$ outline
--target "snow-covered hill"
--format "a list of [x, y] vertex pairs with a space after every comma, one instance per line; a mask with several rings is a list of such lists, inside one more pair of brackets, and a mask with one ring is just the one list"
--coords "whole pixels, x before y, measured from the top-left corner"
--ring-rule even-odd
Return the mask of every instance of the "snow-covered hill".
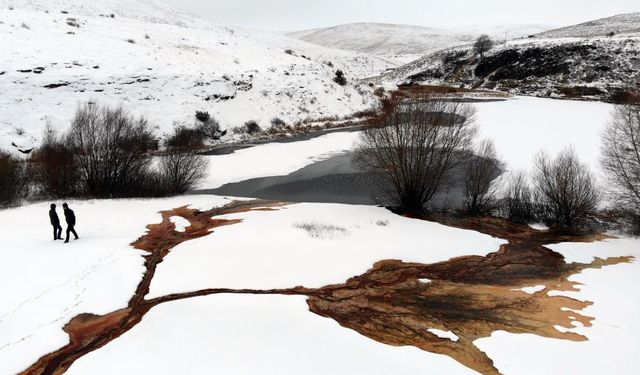
[[467, 87], [500, 90], [516, 94], [555, 97], [590, 97], [606, 100], [640, 79], [640, 37], [600, 38], [528, 39], [513, 41], [498, 45], [481, 59], [474, 54], [470, 45], [443, 50], [425, 57], [372, 80], [376, 83], [417, 84], [444, 84]]
[[292, 37], [319, 45], [383, 56], [396, 62], [405, 63], [437, 50], [471, 42], [474, 38], [474, 34], [459, 32], [459, 33], [441, 29], [407, 25], [371, 23], [353, 23], [326, 28], [302, 31], [286, 34]]
[[191, 14], [168, 4], [160, 0], [105, 0], [97, 1], [75, 0], [0, 0], [0, 8], [11, 7], [18, 9], [30, 9], [54, 13], [66, 12], [82, 16], [109, 16], [129, 18], [148, 22], [170, 24], [187, 27], [209, 27], [210, 23]]
[[[279, 117], [289, 124], [329, 116], [346, 116], [358, 111], [369, 109], [377, 103], [371, 89], [356, 79], [383, 72], [390, 64], [379, 58], [363, 54], [321, 47], [279, 35], [215, 26], [167, 6], [157, 0], [91, 2], [87, 0], [41, 1], [0, 0], [0, 139], [0, 149], [28, 149], [36, 145], [47, 121], [57, 128], [67, 127], [78, 103], [93, 100], [111, 104], [123, 104], [135, 114], [145, 115], [158, 128], [160, 134], [169, 132], [177, 122], [191, 124], [196, 110], [208, 111], [227, 128], [241, 125], [248, 120], [257, 120], [262, 127], [268, 127], [272, 118]], [[349, 84], [341, 87], [332, 81], [337, 68], [344, 70]]]
[[511, 24], [507, 25], [501, 25], [489, 27], [483, 26], [472, 26], [459, 29], [455, 29], [456, 32], [477, 35], [486, 34], [496, 40], [502, 41], [506, 38], [507, 40], [523, 38], [550, 30], [556, 28], [555, 26], [544, 24], [524, 24], [520, 25], [516, 24]]
[[621, 34], [631, 36], [631, 35], [640, 36], [640, 12], [634, 13], [622, 14], [610, 17], [595, 20], [571, 26], [547, 31], [536, 35], [536, 37], [543, 38], [581, 37], [601, 37], [613, 33], [617, 35]]

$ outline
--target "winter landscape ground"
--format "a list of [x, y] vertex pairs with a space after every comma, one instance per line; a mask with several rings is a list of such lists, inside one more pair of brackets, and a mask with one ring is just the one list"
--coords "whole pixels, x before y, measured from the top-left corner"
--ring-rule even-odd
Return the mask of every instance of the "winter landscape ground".
[[[621, 188], [605, 161], [615, 119], [640, 138], [639, 96], [640, 80], [640, 13], [625, 14], [557, 28], [528, 23], [488, 27], [458, 25], [445, 28], [364, 22], [284, 33], [217, 24], [161, 1], [0, 0], [0, 365], [0, 374], [523, 374], [637, 374], [640, 370], [640, 240], [636, 237], [640, 198], [622, 194], [619, 190], [640, 191], [640, 156], [625, 145], [624, 175], [630, 183]], [[407, 148], [379, 147], [382, 155], [396, 155], [411, 183], [419, 184], [438, 169], [412, 161], [416, 150], [439, 156], [451, 132], [435, 133], [435, 148], [419, 136], [420, 128], [461, 129], [467, 121], [473, 128], [470, 145], [452, 148], [450, 163], [463, 160], [445, 174], [437, 193], [447, 204], [422, 203], [418, 210], [392, 195], [359, 197], [352, 205], [327, 193], [321, 200], [291, 198], [323, 195], [326, 185], [352, 192], [353, 171], [369, 173], [365, 184], [377, 185], [389, 169], [367, 169], [371, 148], [362, 149], [367, 137], [388, 129], [411, 129]], [[153, 146], [110, 140], [96, 162], [100, 167], [148, 160], [139, 173], [157, 169], [152, 185], [164, 186], [170, 160], [187, 160], [176, 168], [181, 177], [198, 159], [202, 173], [178, 193], [161, 190], [94, 190], [84, 163], [96, 150], [78, 144], [82, 121], [76, 109], [82, 104], [124, 106], [133, 115], [147, 119]], [[540, 182], [541, 151], [553, 159], [570, 149], [578, 163], [556, 171], [550, 182], [567, 213], [558, 220]], [[66, 243], [51, 239], [50, 204], [55, 202], [64, 228], [63, 201], [75, 211], [80, 239]], [[289, 200], [244, 195], [237, 186], [285, 176]], [[490, 162], [492, 170], [479, 195], [485, 204], [479, 212], [469, 207], [470, 175]], [[197, 143], [179, 144], [180, 130], [193, 135], [216, 119], [215, 134]], [[44, 129], [57, 131], [69, 148], [54, 148]], [[495, 40], [489, 51], [478, 52], [477, 41], [482, 33]], [[529, 195], [513, 192], [514, 181], [521, 172]], [[60, 180], [75, 190], [66, 194], [50, 187]], [[465, 204], [456, 206], [446, 199], [463, 193]], [[483, 154], [482, 140], [490, 140], [495, 153]], [[83, 129], [99, 129], [102, 117]], [[19, 188], [4, 204], [14, 181]], [[230, 194], [216, 195], [211, 192], [224, 187]], [[589, 201], [582, 206], [565, 197]], [[417, 107], [423, 116], [410, 117]]]

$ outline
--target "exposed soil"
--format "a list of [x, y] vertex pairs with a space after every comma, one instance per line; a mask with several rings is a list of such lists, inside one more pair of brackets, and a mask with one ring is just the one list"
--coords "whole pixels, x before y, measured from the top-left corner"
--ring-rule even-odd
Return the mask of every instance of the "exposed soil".
[[[490, 358], [472, 344], [475, 339], [489, 336], [497, 330], [519, 333], [528, 333], [565, 340], [584, 341], [586, 337], [573, 333], [560, 331], [556, 327], [574, 328], [573, 321], [590, 327], [592, 319], [577, 312], [592, 304], [565, 297], [546, 295], [549, 290], [575, 290], [576, 283], [569, 281], [568, 277], [585, 269], [602, 267], [631, 261], [631, 257], [597, 259], [589, 264], [567, 264], [562, 256], [544, 247], [548, 243], [571, 241], [596, 241], [604, 238], [598, 235], [576, 235], [536, 231], [528, 227], [515, 225], [496, 219], [428, 218], [446, 225], [473, 230], [509, 240], [497, 252], [484, 257], [476, 256], [462, 257], [435, 264], [406, 263], [395, 260], [380, 261], [365, 274], [349, 279], [346, 283], [315, 289], [301, 287], [273, 290], [239, 290], [219, 288], [169, 295], [149, 300], [145, 299], [157, 267], [171, 250], [180, 243], [209, 235], [212, 229], [237, 223], [241, 220], [219, 219], [221, 215], [260, 210], [276, 210], [286, 204], [266, 201], [243, 201], [206, 211], [200, 211], [184, 207], [162, 212], [162, 223], [148, 225], [148, 232], [131, 245], [149, 253], [145, 257], [146, 271], [127, 307], [102, 316], [83, 314], [72, 319], [64, 328], [70, 338], [69, 344], [43, 357], [22, 374], [63, 374], [76, 360], [114, 340], [138, 324], [150, 309], [162, 303], [215, 294], [272, 294], [309, 296], [308, 304], [312, 312], [335, 320], [343, 326], [353, 329], [370, 338], [389, 345], [402, 346], [411, 345], [426, 351], [447, 355], [468, 367], [485, 374], [499, 374]], [[192, 224], [179, 233], [170, 219], [180, 215]], [[431, 328], [452, 332], [460, 338], [456, 341], [441, 338], [429, 332]], [[517, 289], [544, 284], [545, 290], [530, 295]]]
[[[586, 341], [586, 337], [570, 332], [562, 332], [555, 327], [575, 328], [573, 322], [589, 327], [593, 319], [577, 313], [592, 304], [565, 297], [547, 295], [550, 290], [568, 291], [575, 290], [576, 283], [569, 281], [568, 277], [589, 268], [596, 268], [631, 261], [630, 257], [598, 259], [589, 264], [567, 264], [561, 255], [546, 248], [542, 244], [561, 241], [596, 241], [600, 236], [588, 235], [574, 236], [549, 232], [538, 232], [528, 227], [513, 225], [497, 219], [439, 219], [445, 224], [467, 229], [472, 229], [509, 240], [500, 250], [485, 257], [469, 256], [429, 265], [390, 260], [379, 262], [365, 274], [352, 278], [344, 284], [325, 287], [321, 295], [309, 297], [308, 303], [311, 311], [323, 316], [332, 318], [342, 325], [377, 341], [394, 346], [414, 346], [426, 351], [447, 355], [470, 368], [484, 374], [499, 374], [491, 359], [473, 344], [476, 339], [487, 337], [499, 330], [515, 333], [528, 333], [546, 337], [576, 341]], [[433, 329], [452, 332], [460, 338], [456, 341], [439, 337], [427, 330]], [[529, 295], [519, 288], [544, 285], [545, 290]]]
[[[127, 307], [123, 309], [102, 316], [83, 314], [72, 319], [63, 329], [69, 334], [69, 344], [43, 357], [21, 374], [63, 374], [76, 360], [89, 353], [102, 347], [128, 331], [140, 322], [145, 314], [153, 307], [161, 303], [198, 296], [225, 293], [286, 294], [301, 294], [296, 290], [261, 291], [216, 289], [168, 296], [151, 300], [145, 299], [157, 267], [175, 246], [187, 241], [209, 235], [212, 229], [239, 223], [240, 220], [219, 219], [218, 216], [257, 210], [273, 210], [283, 205], [282, 203], [259, 201], [245, 201], [241, 202], [233, 202], [223, 207], [203, 212], [185, 207], [162, 212], [162, 223], [149, 225], [147, 233], [131, 245], [135, 248], [149, 252], [145, 257], [146, 271]], [[169, 218], [180, 215], [192, 224], [182, 232], [178, 232]]]

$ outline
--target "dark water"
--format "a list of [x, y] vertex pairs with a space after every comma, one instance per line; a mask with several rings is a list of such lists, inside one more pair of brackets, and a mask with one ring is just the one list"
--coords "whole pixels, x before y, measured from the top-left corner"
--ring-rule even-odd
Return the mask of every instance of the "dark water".
[[[300, 202], [335, 203], [363, 205], [385, 204], [384, 188], [375, 183], [375, 176], [360, 170], [352, 163], [352, 153], [344, 153], [310, 165], [286, 176], [277, 176], [251, 179], [236, 183], [228, 184], [216, 189], [194, 191], [193, 194], [212, 194], [226, 196], [245, 197]], [[436, 208], [456, 208], [461, 206], [463, 202], [463, 197], [461, 185], [461, 171], [453, 171], [450, 183], [443, 187], [430, 204]]]

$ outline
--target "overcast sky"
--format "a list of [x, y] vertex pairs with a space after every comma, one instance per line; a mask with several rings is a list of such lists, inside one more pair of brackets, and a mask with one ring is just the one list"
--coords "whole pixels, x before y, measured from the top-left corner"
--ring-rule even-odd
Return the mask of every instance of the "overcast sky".
[[329, 26], [354, 22], [375, 22], [408, 24], [447, 28], [463, 28], [469, 26], [493, 26], [509, 24], [545, 24], [563, 26], [622, 13], [636, 12], [640, 11], [640, 0], [440, 0], [436, 1], [428, 0], [164, 0], [222, 25], [241, 26], [256, 29], [278, 31], [290, 31]]

